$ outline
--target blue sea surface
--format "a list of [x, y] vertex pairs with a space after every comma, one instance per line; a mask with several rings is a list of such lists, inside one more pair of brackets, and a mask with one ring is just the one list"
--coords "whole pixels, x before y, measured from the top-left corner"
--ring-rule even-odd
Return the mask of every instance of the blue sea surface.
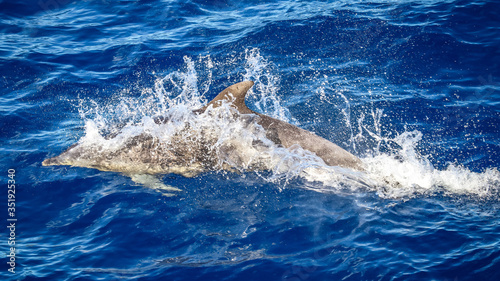
[[[0, 0], [0, 154], [2, 159], [0, 225], [2, 225], [0, 280], [449, 280], [500, 280], [500, 50], [500, 4], [491, 0], [344, 0], [330, 1], [146, 0], [140, 1]], [[323, 175], [298, 171], [209, 171], [193, 177], [168, 174], [159, 176], [162, 183], [182, 190], [171, 195], [137, 183], [124, 174], [70, 166], [42, 166], [42, 161], [59, 154], [83, 137], [92, 135], [91, 123], [101, 131], [111, 133], [123, 123], [138, 125], [153, 110], [168, 110], [158, 93], [170, 93], [164, 100], [206, 103], [226, 87], [249, 78], [257, 83], [247, 99], [248, 107], [318, 134], [361, 158], [366, 167], [366, 178], [378, 182], [356, 185], [347, 180], [333, 183]]]

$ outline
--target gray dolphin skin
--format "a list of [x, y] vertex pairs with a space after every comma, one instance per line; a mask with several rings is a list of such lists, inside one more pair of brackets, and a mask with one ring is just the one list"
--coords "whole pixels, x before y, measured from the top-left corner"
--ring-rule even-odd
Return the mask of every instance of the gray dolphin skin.
[[328, 166], [339, 166], [359, 170], [363, 170], [360, 159], [333, 143], [313, 133], [277, 119], [252, 111], [245, 105], [245, 97], [248, 90], [254, 85], [254, 81], [245, 81], [233, 85], [227, 88], [216, 96], [209, 104], [199, 111], [203, 111], [209, 106], [217, 107], [222, 101], [231, 102], [241, 114], [254, 114], [260, 117], [257, 123], [263, 127], [266, 132], [266, 137], [275, 143], [284, 147], [288, 148], [293, 145], [298, 144], [304, 149], [314, 153], [322, 159]]
[[[201, 172], [216, 168], [218, 163], [217, 155], [211, 148], [216, 141], [206, 140], [202, 137], [193, 141], [193, 137], [186, 138], [183, 134], [189, 130], [189, 125], [186, 128], [175, 134], [168, 146], [159, 144], [151, 135], [143, 134], [130, 138], [118, 149], [111, 151], [97, 145], [89, 147], [79, 143], [75, 144], [58, 156], [44, 160], [42, 166], [65, 165], [92, 168], [104, 171], [122, 172], [128, 175], [147, 175], [175, 173], [188, 177], [197, 175]], [[338, 166], [363, 171], [361, 161], [355, 156], [333, 143], [313, 133], [290, 124], [250, 110], [245, 103], [245, 97], [249, 89], [255, 84], [251, 81], [245, 81], [233, 85], [225, 89], [204, 107], [193, 112], [201, 115], [210, 105], [214, 108], [219, 106], [223, 103], [228, 103], [240, 113], [244, 115], [253, 114], [258, 116], [255, 120], [264, 130], [268, 139], [280, 146], [287, 148], [297, 145], [317, 155], [329, 166]], [[168, 120], [155, 120], [155, 122], [168, 122]], [[230, 170], [230, 167], [222, 167]]]

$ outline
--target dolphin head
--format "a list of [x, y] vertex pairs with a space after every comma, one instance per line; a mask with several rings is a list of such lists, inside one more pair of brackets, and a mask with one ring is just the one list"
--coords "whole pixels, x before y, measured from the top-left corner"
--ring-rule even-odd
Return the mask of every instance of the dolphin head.
[[54, 158], [49, 158], [44, 160], [42, 163], [43, 166], [47, 166], [62, 165], [67, 165], [63, 163], [62, 164], [60, 160], [59, 161], [59, 157], [52, 157]]
[[70, 147], [64, 152], [57, 156], [44, 160], [42, 163], [43, 166], [51, 166], [66, 165], [75, 166], [75, 162], [76, 162], [81, 159], [84, 153], [82, 147], [77, 143]]

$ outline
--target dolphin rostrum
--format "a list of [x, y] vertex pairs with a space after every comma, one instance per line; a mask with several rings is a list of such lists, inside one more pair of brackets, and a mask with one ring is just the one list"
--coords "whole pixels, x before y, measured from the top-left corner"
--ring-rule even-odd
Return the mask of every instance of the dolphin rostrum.
[[[58, 156], [44, 160], [42, 166], [61, 165], [68, 165], [82, 167], [93, 168], [104, 171], [112, 171], [125, 173], [133, 178], [139, 178], [138, 175], [148, 175], [174, 173], [186, 176], [193, 176], [203, 171], [214, 169], [218, 163], [217, 156], [210, 147], [214, 142], [208, 141], [202, 137], [185, 137], [182, 130], [172, 137], [168, 146], [162, 145], [152, 136], [144, 133], [127, 139], [122, 145], [115, 149], [111, 150], [96, 142], [90, 146], [79, 141]], [[363, 170], [361, 161], [355, 156], [333, 143], [313, 133], [274, 118], [250, 110], [245, 103], [245, 97], [249, 89], [255, 84], [251, 81], [245, 81], [233, 85], [225, 89], [204, 107], [193, 112], [197, 114], [203, 114], [209, 107], [214, 108], [218, 107], [225, 103], [238, 111], [241, 116], [256, 116], [255, 120], [264, 130], [267, 138], [275, 144], [287, 148], [296, 145], [317, 155], [329, 166], [339, 166], [359, 170]], [[167, 118], [154, 120], [158, 123], [170, 122]], [[188, 125], [185, 130], [190, 130]]]

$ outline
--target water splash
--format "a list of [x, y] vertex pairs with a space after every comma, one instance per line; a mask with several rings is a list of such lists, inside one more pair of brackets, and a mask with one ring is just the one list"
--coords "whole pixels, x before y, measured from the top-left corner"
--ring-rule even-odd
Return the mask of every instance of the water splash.
[[496, 169], [487, 169], [481, 173], [473, 172], [464, 167], [451, 164], [444, 170], [440, 170], [436, 169], [426, 155], [419, 154], [416, 149], [417, 145], [422, 140], [422, 133], [418, 131], [413, 131], [400, 134], [392, 139], [388, 138], [384, 140], [394, 143], [398, 148], [394, 149], [392, 153], [380, 153], [374, 156], [364, 158], [363, 161], [366, 165], [369, 176], [377, 183], [373, 187], [382, 197], [397, 198], [412, 196], [420, 194], [431, 194], [437, 192], [443, 192], [449, 195], [454, 194], [465, 195], [469, 194], [481, 197], [488, 197], [496, 195], [500, 182], [500, 172]]
[[280, 78], [278, 75], [274, 65], [265, 58], [260, 55], [260, 49], [255, 48], [245, 50], [245, 72], [242, 80], [251, 80], [255, 82], [255, 86], [251, 89], [252, 93], [248, 97], [248, 101], [252, 103], [252, 104], [258, 112], [286, 122], [291, 122], [296, 124], [296, 120], [293, 119], [288, 109], [282, 106], [282, 103], [278, 95], [280, 88]]

